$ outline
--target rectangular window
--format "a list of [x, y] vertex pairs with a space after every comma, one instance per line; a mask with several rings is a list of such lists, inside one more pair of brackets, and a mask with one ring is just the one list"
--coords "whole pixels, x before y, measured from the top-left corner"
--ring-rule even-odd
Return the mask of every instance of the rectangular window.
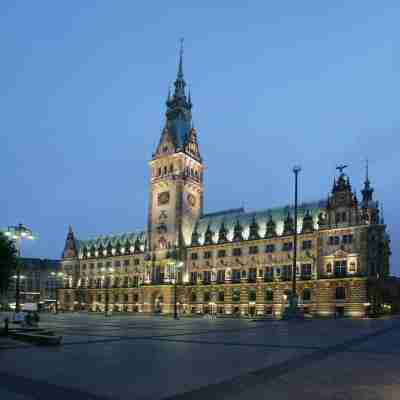
[[115, 268], [116, 267], [120, 267], [121, 265], [121, 261], [120, 260], [116, 260], [114, 263]]
[[134, 265], [137, 265], [135, 266], [139, 265], [140, 261], [139, 259], [134, 259]]
[[351, 244], [353, 241], [353, 235], [351, 234], [347, 235], [343, 235], [342, 239], [342, 243], [345, 244]]
[[218, 250], [217, 256], [221, 258], [226, 256], [226, 250], [222, 249], [224, 250]]
[[281, 271], [281, 277], [283, 280], [287, 280], [287, 281], [291, 280], [292, 276], [292, 266], [290, 265], [283, 265]]
[[221, 283], [223, 283], [225, 280], [225, 270], [218, 270], [217, 273], [217, 281]]
[[129, 259], [125, 259], [124, 262], [124, 266], [129, 266], [130, 264], [130, 260]]
[[339, 245], [340, 241], [340, 237], [338, 236], [330, 236], [328, 240], [328, 244], [331, 245]]
[[335, 276], [339, 277], [343, 277], [346, 276], [347, 270], [347, 261], [345, 260], [341, 260], [339, 261], [335, 261]]
[[212, 253], [211, 251], [207, 251], [205, 252], [204, 253], [204, 259], [210, 259], [212, 257]]
[[[98, 264], [97, 262], [97, 268], [100, 269], [103, 267], [103, 263], [99, 262]], [[90, 265], [91, 270], [92, 269], [94, 268], [94, 264], [92, 262]]]
[[106, 263], [106, 267], [111, 267], [111, 261], [107, 261]]
[[241, 248], [234, 248], [232, 254], [237, 257], [242, 255], [242, 251]]
[[273, 253], [275, 250], [275, 245], [273, 244], [267, 244], [265, 250], [266, 253]]
[[302, 242], [302, 249], [304, 250], [311, 249], [312, 247], [312, 240], [306, 240]]
[[302, 264], [301, 267], [301, 274], [302, 278], [306, 279], [310, 279], [312, 274], [312, 265], [308, 263], [306, 264]]
[[249, 249], [249, 254], [257, 254], [258, 252], [258, 247], [256, 246], [250, 246]]
[[232, 272], [232, 281], [235, 282], [240, 282], [240, 270], [238, 269], [233, 269]]
[[291, 251], [293, 248], [293, 243], [291, 242], [287, 242], [283, 243], [282, 247], [282, 251]]
[[273, 268], [271, 267], [266, 267], [265, 270], [264, 280], [266, 281], [270, 281], [273, 280]]
[[197, 282], [197, 272], [191, 272], [191, 283], [193, 284]]
[[193, 260], [197, 260], [198, 258], [198, 254], [196, 253], [191, 253], [191, 259]]
[[204, 279], [203, 278], [204, 282], [205, 283], [210, 283], [211, 281], [211, 271], [204, 271], [204, 275], [203, 273]]
[[250, 268], [249, 270], [248, 277], [248, 281], [250, 282], [254, 282], [256, 281], [256, 277], [257, 269], [255, 268]]

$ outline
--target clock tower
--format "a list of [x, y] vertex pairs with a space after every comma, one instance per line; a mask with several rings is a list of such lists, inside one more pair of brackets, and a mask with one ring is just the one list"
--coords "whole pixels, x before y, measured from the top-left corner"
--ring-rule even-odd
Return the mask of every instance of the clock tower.
[[181, 45], [179, 60], [178, 73], [174, 85], [174, 94], [168, 93], [166, 104], [166, 121], [161, 133], [160, 141], [149, 163], [150, 173], [149, 207], [148, 218], [148, 242], [149, 249], [157, 259], [161, 259], [173, 248], [179, 249], [189, 244], [194, 224], [203, 212], [203, 165], [197, 142], [197, 133], [192, 123], [192, 104], [190, 94], [185, 90], [186, 84], [183, 75], [183, 69], [182, 60], [183, 50]]

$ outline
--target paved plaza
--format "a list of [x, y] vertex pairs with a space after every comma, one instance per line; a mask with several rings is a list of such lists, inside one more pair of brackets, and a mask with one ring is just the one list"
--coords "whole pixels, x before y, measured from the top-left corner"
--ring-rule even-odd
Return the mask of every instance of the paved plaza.
[[115, 315], [107, 318], [102, 315], [72, 314], [42, 315], [41, 326], [51, 328], [65, 337], [60, 347], [40, 347], [7, 339], [0, 339], [0, 400], [125, 399], [250, 399], [255, 398], [286, 399], [290, 396], [297, 399], [400, 399], [400, 319], [358, 320], [338, 319], [291, 322], [273, 320], [260, 322], [238, 319], [220, 319], [186, 318], [175, 321], [166, 317]]

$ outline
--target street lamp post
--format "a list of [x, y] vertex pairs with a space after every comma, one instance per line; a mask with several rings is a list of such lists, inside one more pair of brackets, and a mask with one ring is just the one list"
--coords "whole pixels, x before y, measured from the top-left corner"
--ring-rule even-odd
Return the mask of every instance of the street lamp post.
[[20, 263], [21, 253], [21, 243], [22, 239], [28, 239], [33, 240], [34, 236], [32, 230], [20, 223], [16, 226], [9, 226], [6, 232], [5, 230], [5, 235], [15, 241], [17, 250], [17, 258], [16, 273], [15, 277], [16, 281], [15, 300], [15, 312], [20, 312], [20, 282], [22, 277], [20, 267], [21, 267]]
[[298, 175], [301, 170], [301, 166], [296, 166], [292, 169], [295, 175], [295, 193], [294, 216], [294, 244], [293, 259], [292, 282], [292, 296], [295, 302], [297, 300], [296, 287], [296, 283], [297, 261], [297, 234], [298, 236], [297, 229], [298, 207]]
[[106, 273], [105, 286], [105, 316], [109, 316], [109, 295], [110, 277], [111, 275], [114, 270], [113, 268], [109, 268]]
[[58, 291], [60, 288], [59, 282], [59, 278], [63, 278], [64, 277], [64, 273], [63, 272], [59, 272], [57, 273], [53, 271], [49, 274], [55, 278], [55, 301], [56, 299], [55, 308], [55, 312], [57, 315], [59, 311], [58, 304], [59, 302]]
[[296, 291], [296, 284], [297, 262], [297, 227], [298, 205], [298, 175], [301, 170], [300, 166], [296, 166], [292, 169], [295, 176], [295, 193], [294, 216], [294, 233], [293, 254], [292, 277], [292, 289], [291, 293], [289, 297], [289, 307], [285, 310], [284, 318], [290, 319], [298, 316], [298, 299]]
[[178, 275], [178, 271], [183, 265], [184, 264], [180, 261], [176, 261], [174, 265], [174, 319], [178, 319], [177, 299], [177, 285]]

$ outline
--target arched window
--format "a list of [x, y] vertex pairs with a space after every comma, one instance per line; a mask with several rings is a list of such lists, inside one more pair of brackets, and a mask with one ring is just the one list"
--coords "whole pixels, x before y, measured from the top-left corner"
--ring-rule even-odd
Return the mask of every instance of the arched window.
[[302, 294], [303, 301], [310, 301], [311, 299], [311, 290], [309, 288], [305, 288], [303, 291], [303, 296]]
[[219, 293], [218, 291], [218, 301], [223, 302], [224, 300], [224, 291], [220, 291]]
[[139, 296], [136, 292], [136, 294], [134, 294], [133, 299], [134, 302], [138, 302], [139, 300]]
[[170, 164], [169, 168], [169, 172], [172, 173], [173, 173], [173, 164]]
[[161, 168], [162, 167], [158, 168], [158, 176], [161, 176]]
[[248, 292], [248, 300], [251, 302], [255, 302], [256, 300], [256, 289], [254, 288], [250, 288]]
[[197, 298], [196, 293], [192, 293], [191, 296], [191, 302], [193, 303], [197, 301]]
[[211, 299], [210, 293], [209, 292], [205, 292], [204, 295], [204, 302], [209, 302]]
[[271, 289], [266, 289], [265, 294], [265, 301], [269, 302], [273, 301], [274, 297], [273, 290]]
[[332, 264], [330, 263], [329, 262], [326, 266], [326, 272], [328, 273], [332, 273]]
[[352, 272], [356, 272], [356, 266], [355, 262], [351, 262], [349, 266], [349, 271]]
[[168, 174], [167, 173], [167, 166], [164, 166], [164, 175]]
[[346, 297], [346, 292], [344, 287], [342, 286], [340, 286], [336, 288], [335, 297], [338, 300], [344, 300]]

